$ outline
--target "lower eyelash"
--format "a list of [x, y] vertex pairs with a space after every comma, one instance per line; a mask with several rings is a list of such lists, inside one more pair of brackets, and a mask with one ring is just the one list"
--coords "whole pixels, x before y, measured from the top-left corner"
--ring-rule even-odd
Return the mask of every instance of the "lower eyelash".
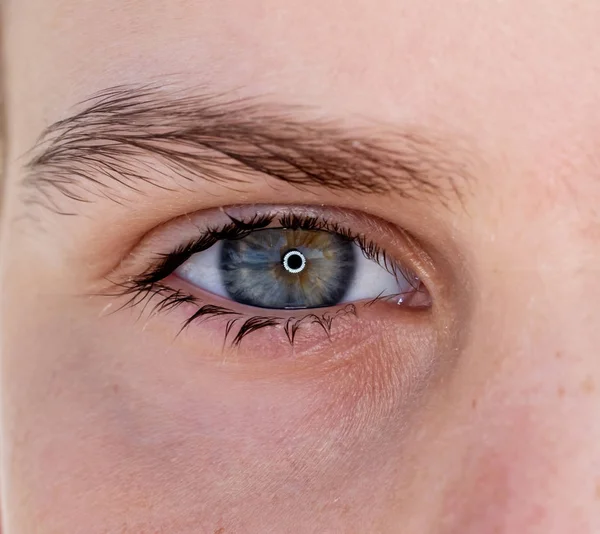
[[[141, 306], [140, 316], [147, 311], [150, 305], [149, 317], [161, 312], [169, 312], [184, 304], [194, 304], [198, 309], [184, 322], [177, 335], [179, 335], [194, 322], [219, 317], [230, 317], [226, 324], [224, 342], [230, 339], [233, 347], [239, 346], [244, 338], [252, 333], [265, 328], [276, 327], [282, 327], [288, 342], [293, 346], [297, 335], [302, 327], [310, 325], [319, 325], [326, 335], [330, 338], [332, 326], [335, 320], [349, 315], [358, 316], [357, 305], [352, 302], [333, 312], [329, 311], [321, 314], [315, 313], [308, 313], [299, 317], [255, 316], [247, 317], [240, 313], [225, 307], [209, 304], [202, 304], [199, 298], [169, 287], [159, 282], [141, 286], [134, 280], [124, 284], [119, 284], [119, 293], [105, 294], [101, 296], [130, 296], [129, 300], [113, 312]], [[379, 296], [361, 305], [368, 307], [379, 301], [397, 299], [402, 295], [393, 295]]]

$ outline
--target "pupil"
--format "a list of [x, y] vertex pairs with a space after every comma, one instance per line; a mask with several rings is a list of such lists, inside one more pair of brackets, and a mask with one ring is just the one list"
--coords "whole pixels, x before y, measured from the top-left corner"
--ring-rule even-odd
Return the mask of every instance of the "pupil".
[[299, 253], [295, 252], [295, 253], [290, 254], [287, 259], [287, 265], [290, 269], [295, 270], [296, 270], [302, 267], [303, 261], [302, 263], [302, 258]]

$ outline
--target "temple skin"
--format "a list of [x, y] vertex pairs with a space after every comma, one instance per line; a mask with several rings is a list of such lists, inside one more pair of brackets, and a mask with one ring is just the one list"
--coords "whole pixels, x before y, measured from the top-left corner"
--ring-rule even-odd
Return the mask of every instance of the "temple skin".
[[[9, 0], [2, 3], [5, 164], [0, 249], [2, 514], [3, 534], [198, 533], [582, 534], [600, 532], [600, 156], [600, 4], [595, 0], [421, 0], [288, 0], [103, 0]], [[456, 191], [441, 195], [351, 191], [312, 183], [300, 185], [265, 175], [223, 167], [221, 180], [196, 179], [164, 190], [146, 180], [136, 190], [113, 183], [110, 196], [91, 186], [83, 202], [53, 188], [49, 203], [32, 201], [31, 151], [46, 128], [82, 109], [81, 102], [111, 87], [157, 86], [168, 95], [218, 95], [230, 102], [255, 101], [295, 124], [334, 124], [350, 140], [354, 131], [383, 141], [390, 150], [405, 151], [406, 139], [427, 138], [428, 160], [448, 162], [427, 167], [429, 175], [455, 175]], [[329, 209], [402, 256], [403, 228], [418, 239], [428, 258], [419, 269], [435, 304], [426, 315], [378, 305], [334, 323], [329, 338], [316, 326], [300, 330], [294, 348], [277, 327], [253, 332], [235, 349], [223, 343], [223, 325], [217, 318], [194, 324], [177, 338], [180, 310], [140, 319], [140, 309], [120, 309], [124, 299], [97, 297], [109, 273], [137, 273], [158, 250], [180, 245], [175, 239], [221, 216], [221, 206], [287, 205]], [[162, 159], [144, 153], [123, 162], [159, 181], [174, 170]], [[334, 142], [327, 131], [322, 145]]]

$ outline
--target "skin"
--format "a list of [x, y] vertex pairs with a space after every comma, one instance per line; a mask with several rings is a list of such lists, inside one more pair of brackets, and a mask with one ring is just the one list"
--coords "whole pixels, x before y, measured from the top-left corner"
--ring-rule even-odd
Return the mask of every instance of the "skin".
[[[417, 1], [323, 1], [228, 0], [192, 2], [13, 0], [4, 3], [6, 167], [1, 247], [2, 357], [2, 512], [4, 533], [251, 533], [255, 532], [492, 533], [600, 532], [600, 275], [600, 180], [598, 150], [600, 143], [600, 6], [596, 0]], [[256, 180], [235, 191], [225, 185], [206, 184], [186, 193], [147, 188], [145, 200], [128, 209], [106, 200], [80, 207], [78, 217], [55, 215], [22, 201], [23, 157], [46, 126], [68, 115], [74, 105], [107, 86], [174, 79], [192, 92], [199, 88], [310, 106], [312, 115], [432, 132], [463, 170], [461, 200], [406, 199], [397, 194], [348, 194]], [[434, 300], [433, 314], [424, 317], [379, 307], [359, 324], [341, 321], [330, 341], [309, 328], [294, 350], [282, 342], [278, 329], [252, 334], [236, 349], [224, 348], [216, 322], [205, 322], [173, 341], [177, 326], [172, 315], [139, 321], [139, 309], [106, 314], [107, 299], [88, 296], [132, 245], [171, 218], [229, 205], [280, 204], [283, 197], [299, 204], [333, 206], [377, 217], [419, 236], [432, 259], [423, 275]]]

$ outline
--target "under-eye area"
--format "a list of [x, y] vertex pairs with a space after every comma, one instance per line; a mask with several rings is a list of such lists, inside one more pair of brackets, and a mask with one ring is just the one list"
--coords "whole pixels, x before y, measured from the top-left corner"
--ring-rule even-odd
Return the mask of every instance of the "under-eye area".
[[114, 273], [108, 277], [113, 286], [105, 294], [110, 297], [121, 296], [125, 299], [118, 309], [137, 309], [155, 318], [162, 313], [181, 315], [177, 335], [196, 325], [209, 323], [221, 328], [226, 341], [238, 346], [244, 338], [259, 331], [274, 328], [293, 345], [299, 333], [321, 332], [330, 338], [338, 321], [349, 328], [349, 321], [367, 321], [394, 313], [410, 314], [427, 312], [432, 307], [432, 297], [423, 279], [423, 252], [407, 232], [365, 214], [332, 208], [305, 206], [243, 206], [212, 210], [181, 218], [157, 229], [130, 255], [133, 260], [125, 262], [126, 278], [121, 282], [122, 273]]

